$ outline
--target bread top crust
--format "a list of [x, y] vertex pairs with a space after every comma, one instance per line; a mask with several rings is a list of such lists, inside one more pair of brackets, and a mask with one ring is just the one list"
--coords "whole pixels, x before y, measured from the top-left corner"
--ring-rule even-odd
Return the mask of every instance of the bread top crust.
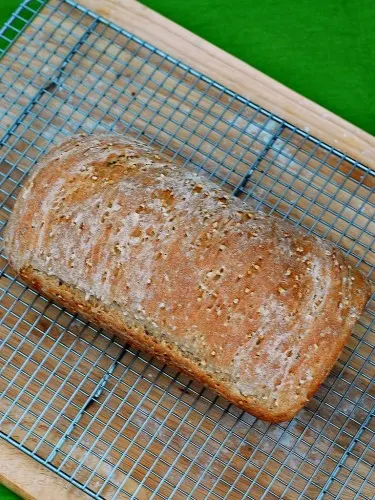
[[231, 197], [208, 180], [174, 164], [143, 144], [128, 137], [98, 135], [72, 137], [45, 156], [33, 173], [20, 195], [6, 230], [5, 251], [15, 269], [32, 268], [58, 278], [84, 292], [87, 299], [93, 296], [105, 306], [117, 305], [124, 314], [124, 321], [143, 323], [152, 334], [171, 344], [210, 374], [230, 385], [242, 399], [246, 398], [273, 414], [297, 411], [311, 396], [331, 368], [348, 337], [370, 294], [370, 286], [359, 272], [330, 244], [291, 226], [280, 219], [253, 211], [241, 200]]

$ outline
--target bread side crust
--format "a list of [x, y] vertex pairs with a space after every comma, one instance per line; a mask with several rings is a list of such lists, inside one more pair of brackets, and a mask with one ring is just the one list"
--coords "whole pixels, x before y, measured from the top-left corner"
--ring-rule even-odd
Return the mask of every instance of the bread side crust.
[[[133, 325], [129, 325], [117, 305], [105, 306], [99, 301], [92, 297], [87, 300], [84, 292], [68, 284], [63, 283], [58, 278], [30, 268], [22, 268], [19, 273], [23, 280], [38, 292], [49, 298], [73, 314], [78, 313], [87, 321], [116, 335], [136, 348], [144, 351], [169, 365], [174, 367], [206, 386], [212, 389], [235, 405], [258, 418], [274, 423], [278, 423], [291, 420], [315, 393], [330, 371], [332, 366], [326, 366], [315, 379], [307, 399], [292, 407], [287, 411], [279, 411], [272, 409], [266, 409], [258, 404], [256, 398], [244, 397], [233, 388], [230, 381], [219, 380], [200, 367], [194, 360], [190, 359], [173, 344], [154, 338], [151, 332], [135, 321]], [[332, 357], [336, 362], [342, 349], [350, 336], [350, 330], [346, 337], [342, 336], [340, 341], [332, 345]]]

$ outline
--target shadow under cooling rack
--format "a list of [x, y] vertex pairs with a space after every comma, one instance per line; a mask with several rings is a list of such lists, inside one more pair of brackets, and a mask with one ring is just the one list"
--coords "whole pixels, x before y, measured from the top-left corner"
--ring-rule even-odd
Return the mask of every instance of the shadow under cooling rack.
[[[102, 498], [231, 498], [324, 498], [371, 499], [375, 493], [375, 447], [374, 380], [375, 354], [374, 299], [370, 302], [335, 367], [306, 408], [290, 423], [271, 425], [247, 415], [198, 384], [73, 317], [23, 285], [8, 266], [1, 253], [0, 304], [0, 430], [1, 436], [93, 497]], [[27, 173], [43, 153], [67, 136], [77, 132], [113, 132], [131, 134], [169, 154], [182, 164], [191, 166], [257, 208], [271, 212], [337, 244], [370, 279], [374, 280], [375, 254], [375, 172], [151, 46], [71, 2], [54, 0], [46, 3], [34, 0], [23, 3], [1, 32], [1, 39], [9, 44], [0, 61], [0, 222], [3, 229]]]

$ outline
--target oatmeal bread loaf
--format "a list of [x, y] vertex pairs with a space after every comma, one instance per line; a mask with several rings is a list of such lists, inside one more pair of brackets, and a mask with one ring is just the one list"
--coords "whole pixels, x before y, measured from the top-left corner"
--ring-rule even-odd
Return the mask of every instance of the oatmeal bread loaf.
[[46, 155], [36, 168], [19, 196], [7, 227], [5, 248], [9, 261], [26, 283], [71, 311], [116, 334], [143, 350], [177, 367], [253, 415], [274, 422], [289, 420], [309, 400], [333, 366], [370, 294], [370, 286], [361, 274], [330, 244], [293, 227], [277, 218], [252, 210], [241, 200], [230, 197], [213, 183], [173, 163], [138, 141], [121, 135], [74, 136]]

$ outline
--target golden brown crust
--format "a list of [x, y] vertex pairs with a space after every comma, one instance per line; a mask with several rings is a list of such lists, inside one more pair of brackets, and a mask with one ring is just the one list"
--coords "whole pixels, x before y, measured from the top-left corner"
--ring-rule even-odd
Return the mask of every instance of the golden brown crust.
[[[20, 276], [37, 291], [71, 312], [78, 312], [85, 319], [95, 325], [117, 335], [137, 348], [182, 371], [204, 385], [213, 388], [216, 392], [246, 411], [261, 419], [267, 420], [268, 414], [264, 409], [255, 402], [250, 406], [246, 400], [239, 399], [237, 394], [228, 387], [219, 382], [172, 346], [165, 342], [161, 343], [148, 334], [146, 329], [130, 327], [124, 328], [124, 319], [117, 307], [112, 307], [108, 309], [100, 307], [95, 299], [85, 300], [84, 293], [62, 283], [58, 279], [30, 269], [21, 269]], [[272, 421], [276, 422], [288, 420], [289, 414], [280, 415]]]
[[304, 233], [277, 219], [251, 210], [239, 200], [230, 198], [213, 184], [174, 165], [137, 141], [119, 136], [73, 137], [48, 154], [38, 167], [20, 195], [7, 229], [6, 251], [10, 261], [26, 282], [72, 311], [125, 338], [138, 347], [183, 370], [245, 410], [261, 418], [275, 422], [290, 419], [314, 393], [334, 364], [370, 294], [370, 288], [360, 273], [351, 267], [339, 252], [328, 244]]

